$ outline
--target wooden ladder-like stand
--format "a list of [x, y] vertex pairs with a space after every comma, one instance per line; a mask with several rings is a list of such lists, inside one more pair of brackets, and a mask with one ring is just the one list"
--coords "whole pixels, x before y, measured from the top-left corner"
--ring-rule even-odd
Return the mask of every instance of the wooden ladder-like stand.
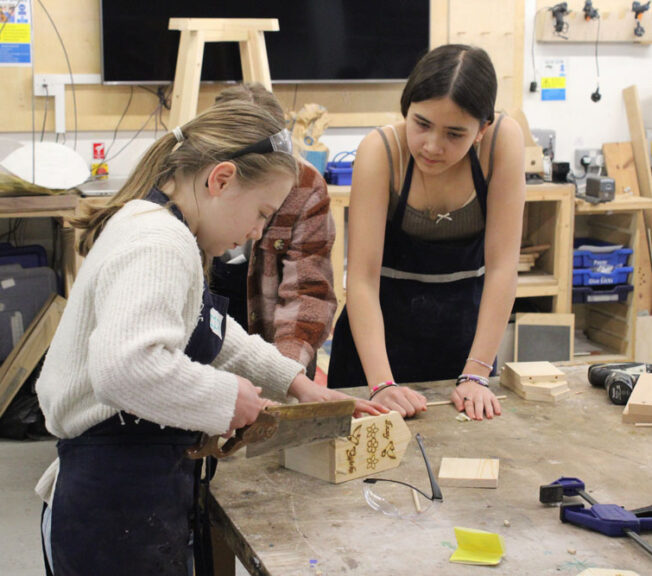
[[243, 82], [258, 82], [271, 91], [271, 80], [264, 36], [264, 31], [279, 31], [278, 19], [219, 19], [197, 18], [170, 18], [169, 29], [182, 31], [180, 40], [171, 105], [170, 127], [180, 126], [194, 117], [197, 112], [197, 108], [204, 48], [205, 42], [239, 42], [243, 78]]

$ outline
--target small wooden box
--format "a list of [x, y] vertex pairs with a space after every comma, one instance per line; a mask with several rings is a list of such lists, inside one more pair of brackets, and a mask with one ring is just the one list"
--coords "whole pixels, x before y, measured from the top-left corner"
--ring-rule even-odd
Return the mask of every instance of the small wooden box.
[[332, 439], [284, 450], [284, 466], [289, 469], [310, 475], [335, 484], [366, 476], [397, 467], [401, 461], [411, 437], [409, 429], [399, 413], [394, 411], [378, 416], [369, 416], [352, 420], [351, 435], [345, 438]]

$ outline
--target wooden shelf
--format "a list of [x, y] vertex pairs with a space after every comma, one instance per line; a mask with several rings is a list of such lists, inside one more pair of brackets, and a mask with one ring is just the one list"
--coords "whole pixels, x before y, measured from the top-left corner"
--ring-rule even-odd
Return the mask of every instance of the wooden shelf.
[[79, 200], [79, 196], [75, 194], [62, 194], [50, 196], [40, 196], [36, 195], [30, 196], [0, 197], [0, 218], [68, 217], [73, 216], [77, 207]]
[[627, 212], [652, 209], [652, 198], [648, 198], [639, 196], [621, 195], [617, 195], [613, 201], [594, 204], [579, 198], [575, 198], [575, 213], [579, 215], [588, 214], [606, 214], [614, 212]]
[[559, 292], [559, 281], [551, 274], [534, 271], [535, 272], [518, 273], [516, 298], [522, 298], [544, 296], [556, 296]]
[[628, 361], [634, 358], [635, 341], [636, 305], [638, 294], [638, 287], [635, 276], [638, 269], [639, 253], [637, 246], [639, 234], [639, 213], [652, 205], [652, 199], [638, 197], [624, 196], [611, 202], [598, 204], [592, 204], [582, 201], [576, 202], [575, 234], [579, 237], [595, 238], [634, 249], [627, 265], [633, 267], [634, 271], [629, 277], [628, 283], [635, 287], [624, 302], [583, 303], [574, 304], [573, 308], [576, 318], [576, 326], [580, 327], [590, 343], [604, 350], [604, 354], [588, 356], [590, 362], [607, 361]]

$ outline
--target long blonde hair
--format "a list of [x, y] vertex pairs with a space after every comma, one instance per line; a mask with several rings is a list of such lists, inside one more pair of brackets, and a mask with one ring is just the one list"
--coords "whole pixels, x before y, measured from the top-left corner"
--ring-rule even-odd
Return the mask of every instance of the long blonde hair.
[[212, 164], [228, 160], [236, 166], [238, 178], [249, 184], [260, 181], [271, 172], [277, 171], [297, 174], [297, 163], [291, 155], [281, 152], [272, 152], [264, 154], [247, 154], [231, 160], [230, 155], [285, 128], [279, 119], [262, 107], [248, 101], [230, 101], [215, 104], [181, 127], [184, 140], [180, 143], [172, 132], [158, 139], [145, 153], [119, 192], [104, 207], [90, 208], [87, 213], [70, 221], [73, 226], [82, 230], [77, 250], [82, 256], [86, 255], [110, 218], [130, 200], [144, 198], [153, 187], [160, 187], [179, 171], [186, 175], [193, 175]]

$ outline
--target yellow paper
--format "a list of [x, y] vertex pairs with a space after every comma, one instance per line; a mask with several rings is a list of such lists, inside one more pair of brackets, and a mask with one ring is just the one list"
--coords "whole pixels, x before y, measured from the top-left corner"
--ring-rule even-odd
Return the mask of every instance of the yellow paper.
[[484, 531], [458, 527], [454, 527], [455, 533], [458, 546], [457, 550], [450, 556], [450, 562], [479, 565], [496, 565], [500, 563], [502, 556], [505, 552], [503, 539], [501, 535]]

